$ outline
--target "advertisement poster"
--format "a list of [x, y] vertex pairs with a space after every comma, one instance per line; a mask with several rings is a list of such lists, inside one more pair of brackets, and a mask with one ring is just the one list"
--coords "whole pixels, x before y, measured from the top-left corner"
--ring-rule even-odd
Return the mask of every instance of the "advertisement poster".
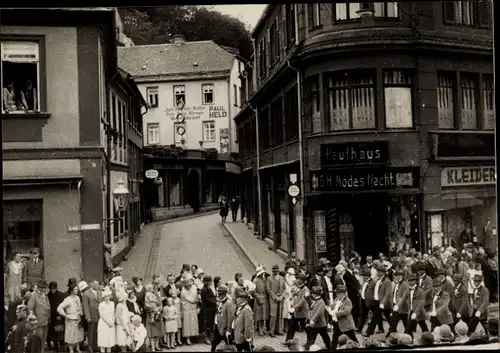
[[220, 131], [220, 153], [229, 153], [229, 128], [221, 128]]

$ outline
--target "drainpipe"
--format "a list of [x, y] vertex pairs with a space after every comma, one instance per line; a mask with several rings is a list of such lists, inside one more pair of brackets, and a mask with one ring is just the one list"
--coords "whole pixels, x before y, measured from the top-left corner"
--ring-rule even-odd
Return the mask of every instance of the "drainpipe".
[[[305, 204], [305, 199], [304, 195], [305, 189], [305, 184], [304, 180], [305, 178], [304, 155], [303, 131], [302, 118], [302, 93], [301, 89], [302, 85], [302, 75], [300, 69], [296, 68], [292, 66], [290, 60], [288, 60], [287, 65], [292, 69], [296, 71], [297, 89], [297, 105], [299, 114], [298, 115], [299, 143], [299, 155], [300, 177], [300, 187], [302, 195], [302, 227], [304, 235], [304, 254], [303, 258], [307, 257], [307, 245], [308, 245], [306, 241], [308, 237], [306, 233], [305, 218], [304, 212]], [[299, 42], [298, 19], [298, 9], [297, 4], [294, 4], [295, 8], [294, 14], [295, 28], [295, 45], [298, 46], [300, 41]]]

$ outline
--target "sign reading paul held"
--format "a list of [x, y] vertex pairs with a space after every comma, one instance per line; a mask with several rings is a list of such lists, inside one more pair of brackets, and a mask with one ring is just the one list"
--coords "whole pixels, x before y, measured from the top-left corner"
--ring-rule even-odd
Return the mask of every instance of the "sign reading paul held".
[[471, 167], [467, 166], [463, 166], [459, 167], [447, 167], [442, 169], [441, 174], [441, 186], [444, 187], [475, 186], [494, 185], [496, 181], [496, 171], [494, 166], [475, 166]]

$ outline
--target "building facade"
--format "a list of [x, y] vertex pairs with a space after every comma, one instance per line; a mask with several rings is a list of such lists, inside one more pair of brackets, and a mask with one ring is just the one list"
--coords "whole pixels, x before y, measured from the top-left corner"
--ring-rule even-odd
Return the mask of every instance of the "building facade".
[[[461, 233], [469, 228], [486, 247], [495, 248], [491, 241], [496, 233], [495, 207], [494, 126], [491, 1], [438, 2], [378, 2], [269, 5], [255, 29], [254, 90], [236, 118], [242, 149], [242, 177], [248, 171], [258, 187], [257, 199], [246, 202], [260, 235], [277, 249], [286, 252], [294, 251], [312, 264], [322, 255], [337, 260], [355, 250], [363, 256], [394, 251], [407, 245], [425, 251], [435, 245], [446, 245], [459, 242]], [[287, 190], [292, 183], [301, 188], [295, 206]], [[242, 141], [250, 133], [256, 135]]]
[[217, 204], [219, 195], [235, 194], [235, 173], [239, 173], [239, 166], [233, 162], [233, 156], [238, 153], [235, 124], [233, 118], [239, 111], [241, 82], [238, 77], [242, 62], [237, 56], [211, 41], [187, 42], [180, 36], [174, 36], [172, 43], [164, 44], [127, 47], [119, 50], [120, 65], [132, 74], [148, 104], [148, 111], [143, 118], [144, 138], [144, 145], [148, 152], [144, 168], [158, 170], [158, 176], [145, 181], [148, 195], [148, 208], [153, 208], [153, 218], [157, 219], [191, 205], [198, 207], [209, 204]]
[[[127, 150], [127, 123], [130, 115], [139, 120], [138, 128], [142, 129], [141, 115], [134, 110], [143, 103], [133, 93], [133, 88], [126, 88], [127, 82], [119, 74], [117, 66], [117, 38], [115, 26], [115, 8], [90, 8], [56, 9], [47, 8], [42, 10], [20, 9], [4, 10], [1, 29], [2, 39], [2, 85], [4, 96], [2, 111], [3, 136], [2, 140], [4, 179], [4, 254], [11, 257], [14, 252], [28, 254], [31, 247], [40, 247], [45, 264], [46, 278], [64, 286], [69, 277], [103, 280], [103, 245], [111, 229], [105, 221], [113, 213], [108, 190], [109, 171], [119, 169], [125, 174], [124, 181], [127, 187], [128, 164], [122, 160]], [[121, 97], [121, 105], [111, 106], [113, 91]], [[111, 149], [107, 148], [107, 131], [112, 134]], [[114, 253], [121, 251], [115, 248]]]

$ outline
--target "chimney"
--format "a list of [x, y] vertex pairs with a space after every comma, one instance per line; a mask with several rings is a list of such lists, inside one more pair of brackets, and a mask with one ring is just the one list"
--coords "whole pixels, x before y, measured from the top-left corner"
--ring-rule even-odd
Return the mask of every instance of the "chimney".
[[177, 44], [182, 44], [186, 42], [185, 38], [184, 36], [180, 34], [177, 34], [173, 36], [173, 38], [172, 43]]

